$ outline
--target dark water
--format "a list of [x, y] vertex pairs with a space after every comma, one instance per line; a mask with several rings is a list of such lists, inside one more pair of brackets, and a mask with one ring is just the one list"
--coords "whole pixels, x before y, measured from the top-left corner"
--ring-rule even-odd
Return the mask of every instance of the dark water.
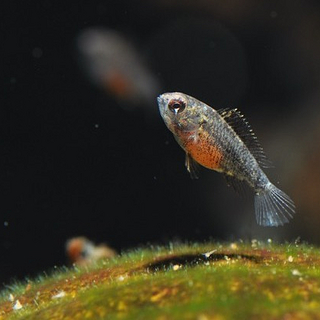
[[[2, 144], [0, 230], [0, 283], [8, 283], [11, 277], [22, 278], [65, 263], [64, 244], [72, 236], [84, 235], [97, 242], [105, 241], [119, 250], [147, 243], [165, 243], [171, 240], [186, 240], [271, 238], [292, 240], [298, 237], [319, 244], [318, 190], [320, 173], [317, 165], [320, 151], [314, 144], [320, 133], [317, 127], [319, 117], [320, 33], [320, 8], [316, 1], [296, 1], [292, 4], [273, 1], [243, 1], [240, 7], [236, 0], [228, 6], [222, 1], [211, 6], [205, 0], [186, 7], [182, 1], [163, 2], [133, 1], [97, 1], [90, 5], [83, 2], [59, 4], [55, 1], [45, 0], [34, 4], [11, 1], [2, 20], [1, 49], [2, 63], [1, 128]], [[290, 225], [280, 229], [265, 229], [255, 226], [252, 196], [242, 199], [229, 190], [220, 176], [204, 169], [200, 173], [200, 180], [192, 181], [184, 167], [184, 155], [157, 113], [156, 100], [137, 102], [120, 98], [94, 85], [82, 70], [75, 40], [84, 29], [97, 26], [118, 31], [134, 45], [141, 59], [159, 85], [159, 94], [166, 91], [183, 91], [215, 107], [239, 107], [251, 123], [276, 168], [270, 175], [296, 201], [298, 208], [296, 218]]]

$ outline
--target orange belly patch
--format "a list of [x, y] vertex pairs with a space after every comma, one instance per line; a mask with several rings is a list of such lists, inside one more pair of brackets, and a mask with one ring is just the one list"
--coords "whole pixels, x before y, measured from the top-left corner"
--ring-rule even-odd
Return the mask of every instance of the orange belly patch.
[[221, 164], [223, 157], [221, 150], [216, 146], [213, 139], [207, 134], [199, 134], [196, 139], [188, 140], [185, 147], [186, 152], [189, 153], [194, 160], [203, 166], [209, 169], [220, 171], [221, 169]]
[[107, 90], [116, 96], [122, 98], [126, 98], [131, 95], [133, 91], [133, 87], [128, 78], [124, 77], [126, 76], [120, 72], [117, 72], [116, 70], [107, 75], [104, 81]]

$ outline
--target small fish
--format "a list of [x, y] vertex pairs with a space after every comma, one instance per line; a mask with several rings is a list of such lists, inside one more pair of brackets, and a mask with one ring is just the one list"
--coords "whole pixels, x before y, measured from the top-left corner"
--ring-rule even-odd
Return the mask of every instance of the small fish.
[[76, 237], [69, 239], [66, 243], [66, 252], [69, 262], [76, 265], [80, 266], [93, 264], [95, 262], [101, 259], [109, 259], [116, 256], [116, 251], [105, 244], [96, 245], [91, 241], [85, 237]]
[[[105, 90], [116, 98], [119, 102], [128, 102], [132, 107], [137, 106], [145, 105], [146, 107], [153, 103], [160, 86], [156, 77], [148, 67], [146, 62], [141, 53], [124, 35], [112, 29], [96, 28], [92, 27], [84, 30], [77, 36], [77, 48], [79, 55], [79, 61], [93, 83]], [[150, 107], [147, 112], [152, 112]]]
[[226, 109], [216, 110], [196, 99], [183, 93], [173, 92], [175, 93], [165, 93], [157, 97], [160, 113], [167, 127], [173, 134], [176, 140], [186, 153], [185, 165], [192, 178], [196, 178], [195, 166], [198, 163], [207, 168], [222, 173], [229, 184], [233, 185], [236, 190], [239, 186], [239, 182], [246, 182], [255, 193], [254, 202], [257, 224], [264, 226], [279, 226], [289, 222], [295, 212], [295, 206], [290, 197], [271, 183], [260, 167], [270, 167], [270, 164], [250, 126], [241, 113], [236, 109]]

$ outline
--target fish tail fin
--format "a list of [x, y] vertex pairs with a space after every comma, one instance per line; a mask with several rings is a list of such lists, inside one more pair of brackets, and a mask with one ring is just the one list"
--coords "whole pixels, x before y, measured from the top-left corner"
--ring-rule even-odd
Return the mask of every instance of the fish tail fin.
[[295, 207], [294, 203], [289, 196], [275, 186], [269, 182], [264, 190], [260, 191], [255, 195], [254, 202], [256, 218], [258, 224], [264, 226], [281, 226], [289, 222], [289, 218], [293, 218], [293, 214], [295, 213]]

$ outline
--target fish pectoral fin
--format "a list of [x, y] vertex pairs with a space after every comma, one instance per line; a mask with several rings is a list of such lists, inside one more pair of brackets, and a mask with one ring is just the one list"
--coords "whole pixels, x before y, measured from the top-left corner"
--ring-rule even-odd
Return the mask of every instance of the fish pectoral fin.
[[243, 196], [247, 193], [246, 190], [248, 189], [244, 181], [242, 180], [237, 179], [235, 176], [228, 173], [223, 173], [224, 176], [228, 186], [232, 186], [235, 191], [242, 196]]
[[185, 165], [186, 167], [189, 173], [190, 173], [191, 179], [198, 179], [198, 174], [197, 176], [198, 168], [198, 163], [187, 153], [186, 152]]

